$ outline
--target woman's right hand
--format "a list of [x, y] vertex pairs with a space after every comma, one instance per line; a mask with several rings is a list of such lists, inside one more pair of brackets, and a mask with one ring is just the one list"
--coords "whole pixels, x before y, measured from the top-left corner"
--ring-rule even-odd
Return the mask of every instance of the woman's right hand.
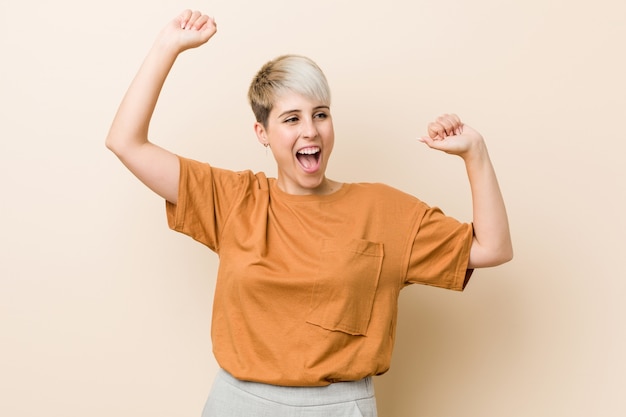
[[112, 124], [106, 140], [106, 146], [113, 151], [132, 173], [151, 189], [170, 202], [175, 204], [177, 200], [179, 173], [179, 162], [176, 155], [148, 141], [149, 127], [154, 109], [166, 78], [179, 53], [206, 43], [217, 31], [214, 19], [197, 11], [185, 10], [162, 29], [122, 101]]
[[199, 11], [184, 10], [163, 29], [160, 34], [159, 40], [175, 48], [179, 53], [189, 49], [198, 47], [205, 43], [217, 32], [217, 28], [215, 20], [207, 15], [203, 14]]

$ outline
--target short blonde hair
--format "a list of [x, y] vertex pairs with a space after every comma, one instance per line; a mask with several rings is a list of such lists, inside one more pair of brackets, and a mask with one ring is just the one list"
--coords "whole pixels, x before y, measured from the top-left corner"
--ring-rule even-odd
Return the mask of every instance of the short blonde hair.
[[298, 55], [289, 54], [278, 57], [264, 64], [252, 80], [248, 93], [248, 99], [257, 122], [266, 127], [269, 115], [278, 96], [288, 91], [294, 92], [319, 101], [330, 107], [330, 89], [325, 76], [317, 64], [309, 58]]

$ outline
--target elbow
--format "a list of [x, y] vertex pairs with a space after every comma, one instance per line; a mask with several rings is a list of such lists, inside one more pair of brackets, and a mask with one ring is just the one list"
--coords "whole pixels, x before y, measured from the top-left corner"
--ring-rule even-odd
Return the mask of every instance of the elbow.
[[124, 153], [127, 152], [128, 146], [124, 141], [114, 135], [108, 134], [105, 140], [105, 147], [112, 152], [120, 159]]
[[490, 262], [489, 261], [490, 266], [498, 266], [510, 262], [513, 258], [514, 254], [512, 245], [510, 242], [502, 245], [496, 249], [492, 251], [492, 258]]
[[114, 150], [115, 148], [114, 141], [109, 133], [105, 139], [105, 147], [109, 150], [113, 152], [115, 152]]
[[105, 144], [106, 148], [113, 152], [120, 159], [128, 155], [149, 142], [146, 134], [134, 134], [118, 128], [112, 127], [105, 139]]
[[503, 243], [501, 252], [502, 258], [502, 263], [506, 263], [511, 261], [512, 260], [514, 256], [514, 252], [512, 240], [510, 234], [509, 234], [507, 239], [506, 239], [505, 243]]
[[514, 252], [512, 246], [507, 247], [509, 248], [504, 249], [500, 255], [498, 265], [499, 265], [510, 262], [513, 258], [514, 256]]
[[105, 147], [116, 155], [119, 156], [123, 149], [125, 143], [129, 143], [129, 137], [124, 129], [120, 129], [114, 122], [109, 129], [105, 138]]
[[511, 244], [507, 244], [502, 246], [499, 250], [495, 251], [494, 252], [493, 264], [490, 266], [498, 266], [509, 262], [513, 259], [514, 255], [513, 249]]
[[117, 154], [117, 147], [116, 142], [114, 138], [110, 133], [105, 139], [105, 147], [109, 150], [116, 154]]

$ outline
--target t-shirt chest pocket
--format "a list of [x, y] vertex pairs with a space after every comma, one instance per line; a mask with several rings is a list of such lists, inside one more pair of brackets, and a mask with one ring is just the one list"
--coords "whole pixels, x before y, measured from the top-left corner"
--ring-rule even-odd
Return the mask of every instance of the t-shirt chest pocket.
[[320, 270], [312, 290], [310, 308], [307, 318], [308, 323], [333, 331], [340, 331], [354, 335], [366, 335], [371, 316], [375, 296], [378, 285], [384, 253], [383, 244], [359, 239], [351, 240], [324, 240], [322, 249]]

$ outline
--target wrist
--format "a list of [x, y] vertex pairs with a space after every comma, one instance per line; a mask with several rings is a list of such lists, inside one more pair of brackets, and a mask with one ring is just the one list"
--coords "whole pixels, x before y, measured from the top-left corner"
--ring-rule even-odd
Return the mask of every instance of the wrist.
[[488, 150], [484, 141], [480, 138], [472, 143], [465, 152], [460, 155], [466, 164], [473, 164], [480, 163], [485, 161], [489, 161], [489, 157]]
[[157, 54], [164, 58], [175, 59], [183, 50], [171, 37], [165, 36], [159, 36], [155, 41], [152, 47], [152, 51]]

